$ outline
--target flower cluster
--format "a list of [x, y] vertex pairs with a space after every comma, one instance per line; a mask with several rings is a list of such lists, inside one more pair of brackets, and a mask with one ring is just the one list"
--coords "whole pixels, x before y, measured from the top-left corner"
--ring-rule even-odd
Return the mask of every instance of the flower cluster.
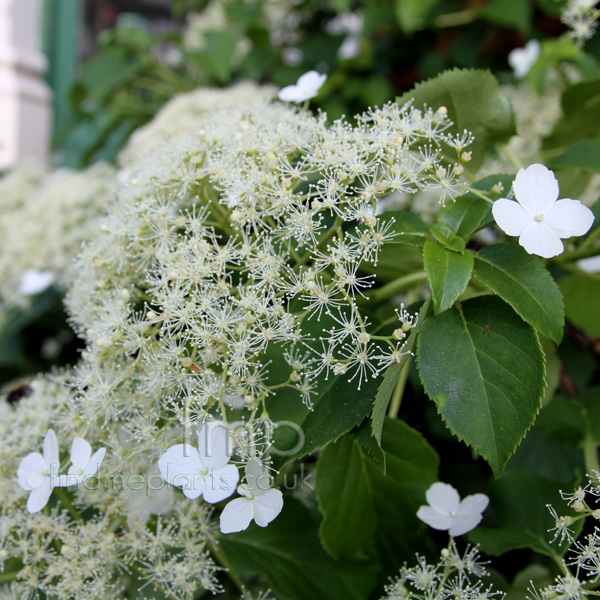
[[62, 169], [46, 175], [41, 168], [30, 166], [22, 167], [0, 180], [0, 195], [2, 199], [2, 219], [0, 223], [0, 237], [3, 243], [0, 258], [0, 313], [12, 306], [22, 306], [26, 304], [28, 295], [41, 291], [53, 282], [62, 287], [65, 281], [65, 275], [83, 242], [94, 236], [99, 226], [99, 222], [112, 198], [116, 180], [115, 170], [107, 164], [98, 164], [84, 171], [74, 172]]
[[576, 40], [579, 44], [583, 44], [592, 37], [595, 33], [600, 12], [597, 0], [569, 0], [564, 8], [561, 12], [561, 21], [570, 28], [569, 36]]
[[504, 594], [493, 589], [491, 585], [486, 587], [481, 579], [488, 575], [484, 563], [480, 561], [478, 549], [468, 546], [462, 555], [457, 548], [455, 542], [451, 540], [449, 546], [442, 550], [439, 561], [435, 564], [429, 564], [423, 556], [417, 556], [417, 565], [413, 567], [404, 566], [400, 571], [399, 577], [385, 587], [385, 596], [380, 600], [459, 600], [484, 600], [492, 598], [503, 598]]
[[[419, 110], [390, 104], [358, 116], [354, 126], [342, 119], [328, 126], [325, 118], [265, 97], [254, 102], [221, 102], [221, 109], [199, 114], [194, 126], [143, 156], [132, 158], [96, 235], [89, 238], [70, 276], [67, 302], [73, 325], [88, 344], [75, 370], [31, 383], [31, 393], [12, 406], [5, 403], [0, 412], [0, 561], [20, 560], [24, 567], [15, 573], [10, 592], [23, 595], [37, 591], [61, 599], [118, 598], [131, 580], [141, 581], [168, 596], [188, 600], [201, 588], [217, 591], [217, 566], [209, 554], [219, 522], [212, 518], [214, 504], [225, 503], [237, 488], [238, 495], [220, 508], [220, 528], [225, 533], [268, 524], [282, 511], [283, 494], [273, 486], [270, 452], [275, 424], [268, 415], [267, 402], [303, 402], [310, 408], [317, 387], [328, 377], [344, 377], [359, 386], [402, 358], [407, 335], [417, 322], [403, 307], [385, 324], [362, 308], [375, 281], [368, 273], [384, 244], [395, 237], [393, 220], [377, 217], [377, 202], [394, 191], [436, 190], [441, 201], [456, 194], [459, 169], [442, 158], [456, 145], [445, 110]], [[214, 443], [212, 455], [201, 446], [220, 422], [230, 430], [226, 450]], [[68, 462], [50, 430], [71, 446], [71, 465], [65, 474], [59, 468]], [[26, 479], [32, 472], [41, 482], [35, 489]], [[107, 450], [94, 455], [90, 446]]]

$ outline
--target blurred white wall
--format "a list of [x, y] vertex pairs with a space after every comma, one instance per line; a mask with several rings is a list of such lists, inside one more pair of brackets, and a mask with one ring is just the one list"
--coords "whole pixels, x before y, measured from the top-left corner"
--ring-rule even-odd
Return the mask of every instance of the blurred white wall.
[[51, 111], [51, 92], [42, 78], [47, 66], [45, 57], [40, 53], [41, 28], [40, 24], [42, 0], [0, 0], [0, 171], [9, 168], [27, 159], [33, 158], [44, 161], [48, 157], [52, 118]]

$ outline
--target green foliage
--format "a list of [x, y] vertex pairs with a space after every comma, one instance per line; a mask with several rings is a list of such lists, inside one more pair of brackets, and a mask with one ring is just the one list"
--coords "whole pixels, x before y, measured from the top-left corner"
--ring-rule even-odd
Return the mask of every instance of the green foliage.
[[452, 433], [479, 452], [488, 461], [496, 477], [500, 476], [509, 458], [534, 421], [544, 390], [544, 358], [536, 333], [506, 304], [496, 297], [483, 297], [470, 300], [440, 315], [428, 318], [422, 326], [417, 345], [417, 359], [420, 376], [427, 394], [436, 404], [439, 412]]
[[317, 600], [362, 600], [367, 597], [375, 584], [376, 568], [372, 563], [352, 561], [348, 562], [337, 562], [321, 548], [317, 532], [318, 525], [310, 513], [297, 499], [286, 498], [283, 511], [276, 520], [263, 529], [252, 524], [249, 530], [221, 537], [219, 543], [235, 573], [242, 575], [252, 573], [264, 575], [278, 598], [284, 599]]
[[384, 474], [379, 466], [369, 455], [355, 436], [349, 434], [329, 446], [321, 453], [317, 465], [317, 495], [320, 510], [324, 516], [320, 529], [320, 534], [324, 547], [335, 557], [354, 557], [358, 554], [367, 553], [377, 533], [377, 540], [387, 539], [386, 545], [402, 555], [405, 550], [408, 532], [414, 531], [419, 522], [416, 517], [417, 508], [422, 504], [426, 489], [436, 480], [439, 460], [435, 452], [421, 435], [402, 421], [386, 419], [383, 430], [382, 447], [386, 455], [387, 470]]
[[585, 140], [569, 148], [559, 156], [552, 161], [551, 167], [556, 168], [575, 168], [594, 173], [600, 172], [600, 140]]
[[475, 276], [489, 287], [504, 300], [509, 303], [522, 318], [558, 344], [562, 338], [564, 323], [564, 311], [562, 297], [558, 287], [540, 259], [527, 253], [522, 247], [515, 244], [494, 244], [479, 251], [475, 257]]
[[600, 336], [600, 315], [597, 304], [600, 297], [600, 279], [596, 276], [582, 272], [581, 274], [572, 274], [567, 276], [560, 280], [559, 285], [560, 290], [564, 298], [566, 316], [573, 324], [592, 336]]
[[[545, 479], [528, 473], [509, 471], [500, 479], [492, 483], [488, 491], [495, 513], [497, 527], [480, 526], [470, 536], [473, 541], [479, 544], [485, 553], [497, 556], [516, 548], [529, 548], [551, 557], [559, 556], [567, 550], [569, 544], [550, 543], [548, 531], [555, 527], [555, 522], [547, 508], [549, 503], [564, 513], [564, 504], [558, 490], [558, 482]], [[581, 521], [573, 526], [574, 531], [580, 531]], [[574, 514], [573, 510], [567, 513]]]
[[516, 133], [513, 113], [510, 103], [500, 90], [498, 83], [491, 73], [484, 71], [460, 69], [454, 69], [426, 82], [417, 84], [413, 90], [402, 95], [397, 101], [400, 105], [412, 99], [416, 106], [426, 105], [436, 110], [441, 106], [445, 106], [454, 124], [452, 131], [459, 133], [466, 129], [474, 133], [475, 141], [469, 148], [473, 154], [473, 161], [468, 165], [475, 171], [482, 163], [486, 154], [495, 143], [505, 141]]
[[436, 5], [440, 4], [441, 0], [395, 0], [395, 10], [398, 21], [402, 30], [406, 33], [411, 33], [424, 26], [426, 17]]
[[421, 217], [413, 212], [403, 211], [387, 211], [379, 217], [384, 224], [393, 221], [389, 231], [396, 234], [392, 240], [387, 244], [407, 244], [415, 246], [421, 246], [425, 243], [427, 227]]
[[429, 281], [432, 294], [435, 313], [439, 314], [450, 308], [465, 289], [470, 279], [473, 268], [473, 255], [467, 250], [460, 253], [451, 251], [431, 240], [425, 243], [423, 254], [424, 258], [424, 265]]

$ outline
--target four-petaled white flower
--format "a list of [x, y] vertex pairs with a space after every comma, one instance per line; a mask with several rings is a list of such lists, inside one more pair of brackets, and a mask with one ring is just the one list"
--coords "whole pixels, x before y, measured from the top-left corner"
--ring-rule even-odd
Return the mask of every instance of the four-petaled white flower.
[[252, 458], [245, 467], [246, 483], [238, 486], [238, 492], [242, 497], [233, 500], [226, 505], [220, 516], [220, 528], [222, 533], [226, 534], [245, 530], [253, 519], [259, 527], [265, 527], [279, 515], [283, 506], [283, 497], [280, 490], [271, 488], [271, 478], [266, 469], [259, 460]]
[[426, 491], [426, 496], [429, 506], [424, 505], [420, 507], [417, 513], [418, 518], [434, 529], [439, 530], [448, 530], [450, 535], [454, 537], [461, 535], [475, 528], [481, 520], [483, 511], [487, 508], [490, 499], [484, 494], [477, 494], [468, 496], [461, 501], [458, 493], [455, 488], [448, 484], [436, 482]]
[[54, 279], [52, 272], [33, 269], [29, 269], [24, 271], [21, 277], [19, 288], [19, 292], [21, 295], [28, 296], [37, 294], [48, 288], [52, 283]]
[[47, 503], [54, 487], [58, 485], [59, 455], [58, 442], [54, 432], [51, 428], [46, 434], [43, 445], [43, 455], [37, 452], [31, 453], [22, 459], [17, 471], [18, 483], [22, 489], [30, 492], [27, 502], [27, 510], [31, 513], [36, 513], [42, 510]]
[[504, 198], [497, 200], [492, 207], [493, 216], [500, 228], [509, 236], [519, 236], [519, 242], [529, 254], [535, 254], [545, 258], [550, 258], [563, 252], [564, 246], [561, 239], [585, 234], [590, 228], [595, 218], [593, 212], [578, 200], [567, 199], [557, 200], [559, 193], [558, 183], [553, 173], [542, 164], [533, 164], [526, 169], [522, 169], [517, 173], [513, 186], [517, 202]]
[[60, 476], [58, 486], [67, 486], [76, 485], [88, 478], [96, 474], [104, 458], [106, 452], [106, 448], [102, 448], [98, 450], [92, 455], [92, 447], [87, 441], [80, 437], [76, 437], [73, 441], [70, 455], [72, 464], [69, 468], [66, 476]]
[[228, 464], [231, 456], [232, 444], [228, 428], [224, 423], [217, 421], [212, 421], [205, 424], [198, 435], [198, 450], [187, 444], [179, 444], [171, 447], [160, 457], [158, 464], [161, 475], [171, 485], [182, 487], [184, 495], [191, 499], [195, 499], [202, 495], [206, 502], [216, 503], [228, 497], [234, 492], [239, 479], [239, 474], [235, 465]]
[[508, 62], [513, 69], [516, 77], [521, 78], [525, 77], [540, 56], [541, 50], [541, 45], [538, 40], [532, 39], [522, 48], [516, 48], [511, 51], [508, 56]]
[[327, 78], [327, 75], [318, 73], [317, 71], [311, 70], [301, 76], [295, 85], [287, 86], [281, 89], [278, 95], [280, 100], [299, 103], [314, 97], [317, 95], [319, 90]]

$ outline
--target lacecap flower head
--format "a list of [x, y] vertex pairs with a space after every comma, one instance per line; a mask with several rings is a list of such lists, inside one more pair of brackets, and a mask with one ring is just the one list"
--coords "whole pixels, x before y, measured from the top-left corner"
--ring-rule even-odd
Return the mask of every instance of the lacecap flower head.
[[591, 228], [595, 218], [593, 212], [578, 200], [566, 199], [558, 200], [559, 186], [553, 172], [541, 164], [534, 164], [517, 172], [513, 187], [517, 202], [504, 198], [497, 200], [492, 207], [492, 212], [498, 226], [509, 236], [519, 236], [519, 242], [529, 254], [536, 254], [546, 259], [560, 254], [565, 250], [561, 239], [583, 235]]
[[461, 501], [460, 496], [453, 486], [440, 482], [436, 482], [430, 486], [426, 493], [426, 498], [429, 505], [424, 505], [420, 507], [417, 513], [418, 518], [434, 529], [439, 530], [448, 530], [449, 534], [454, 537], [468, 532], [475, 528], [482, 519], [482, 514], [489, 504], [489, 498], [484, 494], [477, 494], [468, 496]]

